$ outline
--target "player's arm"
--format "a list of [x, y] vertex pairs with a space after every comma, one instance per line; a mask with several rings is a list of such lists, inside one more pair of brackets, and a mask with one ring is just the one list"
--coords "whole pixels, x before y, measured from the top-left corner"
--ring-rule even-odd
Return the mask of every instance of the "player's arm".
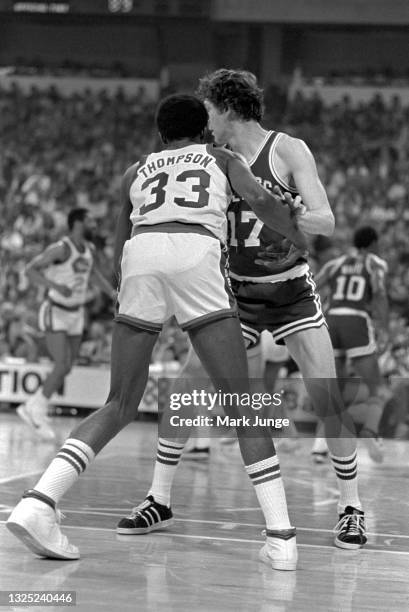
[[329, 260], [314, 276], [314, 281], [316, 285], [317, 291], [320, 291], [327, 286], [331, 278], [334, 274], [336, 267], [333, 260]]
[[387, 334], [389, 329], [389, 306], [386, 285], [386, 268], [377, 265], [371, 272], [370, 279], [373, 297], [372, 302], [372, 313], [375, 319], [378, 323], [382, 331]]
[[132, 211], [132, 202], [131, 204], [129, 193], [131, 185], [136, 176], [137, 170], [139, 166], [139, 162], [128, 169], [122, 178], [120, 196], [120, 201], [121, 207], [117, 222], [114, 243], [114, 271], [116, 279], [119, 280], [120, 276], [120, 266], [123, 248], [125, 243], [131, 236], [132, 224], [130, 220], [130, 216]]
[[33, 259], [27, 266], [25, 270], [27, 276], [30, 282], [34, 285], [39, 285], [44, 286], [48, 289], [54, 289], [63, 295], [67, 297], [71, 296], [72, 290], [68, 286], [58, 283], [48, 278], [46, 274], [46, 269], [55, 264], [62, 263], [68, 258], [69, 254], [67, 245], [62, 241], [49, 246], [44, 252]]
[[248, 166], [244, 163], [240, 157], [230, 152], [226, 151], [226, 153], [230, 153], [226, 160], [226, 172], [233, 190], [246, 201], [261, 221], [269, 227], [291, 240], [298, 249], [307, 250], [308, 246], [305, 236], [297, 227], [295, 220], [291, 215], [290, 210], [282, 204], [280, 200], [265, 189], [258, 183]]
[[91, 270], [90, 281], [93, 285], [95, 285], [104, 293], [109, 297], [115, 300], [117, 295], [117, 293], [110, 283], [103, 274], [97, 262], [96, 257], [95, 250], [94, 252], [93, 265]]
[[315, 161], [311, 152], [305, 143], [301, 140], [286, 135], [279, 139], [276, 152], [283, 161], [294, 181], [306, 210], [298, 218], [298, 226], [300, 230], [309, 234], [322, 234], [327, 236], [332, 235], [335, 225], [334, 217], [324, 188], [319, 178]]

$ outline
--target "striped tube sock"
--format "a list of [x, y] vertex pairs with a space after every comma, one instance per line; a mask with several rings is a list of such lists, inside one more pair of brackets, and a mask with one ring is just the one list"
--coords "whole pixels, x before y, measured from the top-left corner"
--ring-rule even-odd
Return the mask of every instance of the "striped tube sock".
[[94, 458], [95, 454], [90, 446], [80, 440], [69, 438], [64, 444], [42, 476], [34, 488], [34, 490], [44, 494], [58, 503], [61, 498], [64, 494], [74, 483], [80, 475]]
[[159, 504], [170, 506], [170, 494], [173, 481], [185, 444], [181, 444], [161, 438], [158, 439], [157, 455], [152, 484], [148, 495], [152, 495]]
[[283, 482], [281, 477], [280, 468], [277, 455], [273, 456], [247, 466], [245, 468], [254, 486], [256, 494], [265, 518], [267, 530], [290, 529], [291, 525], [288, 514], [285, 492]]
[[330, 457], [333, 464], [336, 475], [340, 493], [340, 497], [338, 503], [338, 513], [340, 514], [344, 512], [346, 506], [351, 506], [361, 510], [362, 508], [358, 493], [357, 462], [357, 452], [355, 451], [352, 455], [345, 457], [337, 457], [330, 453]]

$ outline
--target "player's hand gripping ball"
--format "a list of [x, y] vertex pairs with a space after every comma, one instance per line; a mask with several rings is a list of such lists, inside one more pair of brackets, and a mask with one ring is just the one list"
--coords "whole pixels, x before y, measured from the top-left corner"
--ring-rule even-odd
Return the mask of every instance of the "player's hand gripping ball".
[[[308, 251], [296, 248], [289, 239], [283, 239], [278, 250], [276, 243], [269, 245], [257, 254], [259, 258], [255, 260], [256, 264], [263, 266], [273, 273], [279, 273], [290, 268], [301, 258], [307, 258]], [[294, 199], [290, 192], [282, 192], [280, 188], [276, 185], [274, 192], [281, 200], [289, 206], [290, 212], [295, 221], [297, 217], [305, 214], [306, 208], [298, 194]]]

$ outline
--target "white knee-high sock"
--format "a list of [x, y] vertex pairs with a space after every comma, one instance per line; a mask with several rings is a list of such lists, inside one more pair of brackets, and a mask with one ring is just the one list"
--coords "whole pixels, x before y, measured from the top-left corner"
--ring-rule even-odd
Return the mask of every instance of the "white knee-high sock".
[[94, 458], [95, 454], [90, 446], [80, 440], [69, 438], [64, 444], [42, 476], [34, 488], [38, 492], [42, 493], [52, 499], [57, 503], [68, 489], [73, 485], [80, 475]]
[[347, 505], [358, 509], [362, 509], [361, 503], [359, 497], [358, 491], [357, 464], [357, 452], [355, 451], [352, 455], [345, 457], [340, 457], [334, 456], [331, 452], [330, 457], [334, 467], [340, 492], [340, 498], [338, 504], [338, 512], [342, 513]]
[[151, 487], [148, 494], [153, 496], [158, 503], [169, 506], [171, 489], [173, 481], [185, 445], [169, 440], [158, 438], [157, 456], [154, 469], [154, 473]]
[[249, 465], [245, 468], [254, 486], [256, 494], [265, 518], [267, 530], [279, 530], [292, 528], [288, 514], [286, 498], [277, 455], [276, 455]]

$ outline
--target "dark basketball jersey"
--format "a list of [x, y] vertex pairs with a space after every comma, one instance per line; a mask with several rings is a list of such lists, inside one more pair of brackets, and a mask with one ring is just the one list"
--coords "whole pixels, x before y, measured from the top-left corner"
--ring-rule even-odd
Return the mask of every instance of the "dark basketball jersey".
[[[273, 280], [279, 276], [281, 281], [295, 276], [290, 272], [300, 264], [303, 269], [300, 273], [304, 274], [309, 270], [305, 259], [300, 259], [296, 264], [289, 267], [288, 273], [283, 272], [278, 275], [270, 274], [265, 267], [257, 265], [254, 260], [258, 258], [258, 252], [267, 245], [275, 244], [277, 252], [284, 252], [288, 251], [288, 246], [283, 245], [284, 236], [270, 229], [259, 220], [245, 200], [235, 196], [228, 210], [229, 232], [229, 251], [230, 271], [231, 277], [240, 280], [260, 279]], [[255, 156], [249, 163], [252, 172], [260, 183], [268, 190], [272, 192], [275, 186], [279, 186], [282, 191], [290, 191], [294, 197], [299, 194], [295, 189], [286, 184], [279, 176], [276, 171], [274, 160], [276, 146], [282, 133], [272, 131], [268, 133]]]
[[331, 260], [324, 266], [322, 273], [327, 276], [330, 289], [329, 302], [329, 312], [334, 309], [349, 309], [371, 313], [371, 308], [374, 290], [385, 287], [385, 275], [387, 271], [387, 265], [385, 261], [375, 255], [371, 254], [364, 254], [347, 255]]

